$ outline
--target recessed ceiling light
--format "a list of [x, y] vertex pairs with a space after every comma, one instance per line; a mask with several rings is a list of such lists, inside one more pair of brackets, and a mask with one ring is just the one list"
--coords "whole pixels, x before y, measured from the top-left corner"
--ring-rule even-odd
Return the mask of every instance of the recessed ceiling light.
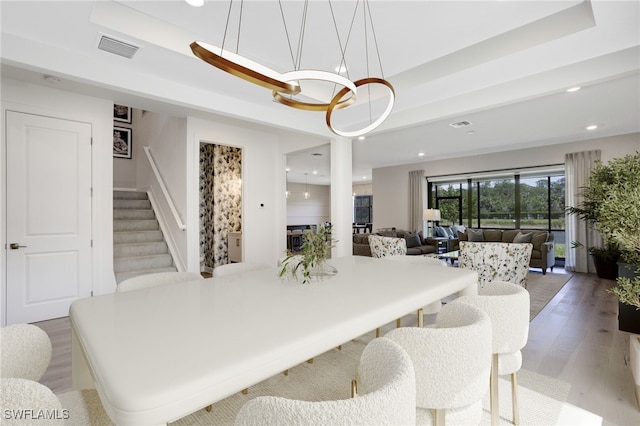
[[576, 87], [572, 87], [566, 90], [566, 92], [572, 93], [570, 92], [575, 92], [581, 89], [581, 87], [579, 86], [574, 86]]
[[312, 172], [314, 175], [318, 173], [317, 170], [313, 170], [313, 172]]
[[334, 68], [335, 72], [341, 74], [339, 73], [344, 73], [348, 70], [347, 69], [346, 65], [342, 64], [340, 64]]
[[57, 84], [61, 83], [61, 80], [57, 77], [50, 75], [45, 75], [44, 78], [45, 81], [52, 84]]
[[597, 129], [599, 127], [596, 125], [590, 125], [586, 127], [586, 130], [590, 130], [589, 131]]
[[367, 176], [364, 176], [361, 178], [366, 179], [367, 179]]
[[365, 136], [360, 136], [359, 135], [358, 140], [364, 140], [365, 138]]
[[425, 155], [425, 153], [423, 152], [419, 152], [418, 155], [419, 156], [421, 157]]
[[471, 135], [475, 134], [475, 131], [474, 130], [472, 130], [465, 132], [469, 135]]
[[195, 7], [199, 7], [203, 6], [204, 2], [204, 0], [185, 0], [185, 2], [191, 6]]
[[289, 172], [290, 170], [289, 166], [288, 168], [287, 166], [286, 171]]
[[453, 123], [450, 123], [449, 126], [456, 128], [465, 127], [471, 125], [472, 123], [468, 121], [464, 120], [462, 121], [457, 122]]

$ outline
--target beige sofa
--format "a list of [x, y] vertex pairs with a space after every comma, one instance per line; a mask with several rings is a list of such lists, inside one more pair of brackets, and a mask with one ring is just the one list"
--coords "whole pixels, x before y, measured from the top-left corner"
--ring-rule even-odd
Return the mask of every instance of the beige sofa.
[[[465, 232], [458, 232], [458, 238], [451, 241], [451, 245], [455, 251], [459, 248], [459, 241], [473, 241], [496, 242], [510, 243], [517, 242], [532, 242], [533, 248], [529, 267], [541, 268], [544, 275], [549, 267], [552, 272], [555, 265], [554, 238], [553, 233], [544, 230], [524, 229], [509, 230], [473, 229], [466, 229]], [[530, 233], [530, 241], [514, 241], [519, 234], [525, 236], [525, 240]]]

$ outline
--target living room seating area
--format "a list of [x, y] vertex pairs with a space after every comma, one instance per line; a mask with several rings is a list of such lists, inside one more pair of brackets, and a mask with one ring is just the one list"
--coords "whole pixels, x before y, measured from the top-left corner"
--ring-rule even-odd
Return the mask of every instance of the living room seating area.
[[437, 240], [430, 238], [425, 238], [421, 231], [414, 232], [391, 228], [377, 230], [375, 234], [367, 233], [360, 234], [358, 233], [353, 234], [353, 247], [352, 251], [353, 255], [366, 256], [372, 257], [371, 249], [369, 243], [369, 235], [377, 235], [386, 237], [401, 238], [405, 239], [407, 250], [406, 255], [417, 255], [434, 254], [438, 252], [438, 244]]

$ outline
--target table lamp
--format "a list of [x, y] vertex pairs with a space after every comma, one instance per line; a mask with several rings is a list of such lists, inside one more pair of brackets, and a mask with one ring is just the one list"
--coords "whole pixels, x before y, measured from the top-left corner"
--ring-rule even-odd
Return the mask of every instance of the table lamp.
[[427, 220], [427, 235], [431, 237], [435, 236], [430, 232], [429, 227], [429, 222], [432, 221], [439, 221], [441, 218], [439, 209], [424, 209], [423, 212], [423, 220]]

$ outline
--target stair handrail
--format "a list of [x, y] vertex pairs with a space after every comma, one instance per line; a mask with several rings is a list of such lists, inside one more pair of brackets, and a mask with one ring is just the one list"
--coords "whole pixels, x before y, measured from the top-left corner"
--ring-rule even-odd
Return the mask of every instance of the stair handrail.
[[182, 230], [186, 230], [186, 225], [182, 221], [179, 215], [172, 199], [170, 196], [159, 171], [151, 154], [151, 149], [147, 146], [143, 146], [144, 150], [156, 179], [158, 182], [163, 195], [169, 207], [179, 229]]

